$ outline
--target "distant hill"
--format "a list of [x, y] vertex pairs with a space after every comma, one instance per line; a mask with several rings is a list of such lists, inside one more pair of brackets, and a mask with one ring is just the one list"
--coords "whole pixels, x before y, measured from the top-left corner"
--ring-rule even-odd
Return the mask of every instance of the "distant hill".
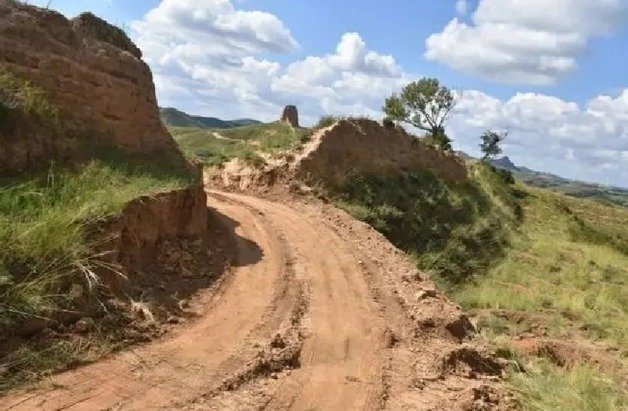
[[216, 128], [225, 129], [243, 126], [261, 124], [261, 122], [256, 120], [250, 119], [223, 120], [215, 117], [207, 117], [190, 115], [184, 112], [174, 108], [159, 108], [162, 121], [166, 126], [173, 127], [187, 127], [210, 128]]
[[549, 173], [535, 171], [525, 167], [516, 166], [507, 156], [490, 161], [496, 167], [512, 171], [515, 177], [529, 185], [549, 189], [574, 197], [595, 199], [600, 201], [628, 207], [628, 189], [618, 187], [606, 186], [594, 183], [590, 183], [568, 179]]

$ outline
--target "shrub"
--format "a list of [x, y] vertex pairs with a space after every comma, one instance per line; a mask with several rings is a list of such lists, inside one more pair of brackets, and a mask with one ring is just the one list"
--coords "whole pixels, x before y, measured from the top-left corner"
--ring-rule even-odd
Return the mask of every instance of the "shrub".
[[383, 119], [383, 126], [386, 128], [395, 128], [396, 126], [394, 120], [388, 117], [387, 117]]
[[73, 19], [74, 26], [83, 30], [92, 37], [96, 39], [110, 44], [121, 49], [129, 52], [140, 59], [142, 54], [139, 48], [135, 45], [124, 31], [89, 12], [85, 12]]
[[317, 130], [321, 129], [326, 128], [333, 125], [337, 122], [341, 120], [341, 118], [337, 116], [330, 115], [326, 115], [321, 117], [317, 123], [313, 128], [313, 129]]

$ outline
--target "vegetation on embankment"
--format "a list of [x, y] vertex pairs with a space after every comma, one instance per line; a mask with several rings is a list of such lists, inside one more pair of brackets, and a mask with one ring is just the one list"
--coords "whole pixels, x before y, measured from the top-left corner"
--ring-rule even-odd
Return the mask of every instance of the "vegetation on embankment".
[[[29, 325], [73, 313], [76, 294], [88, 294], [98, 280], [96, 272], [106, 264], [106, 257], [96, 252], [88, 228], [95, 222], [119, 212], [127, 202], [139, 196], [189, 186], [197, 179], [178, 153], [163, 153], [158, 159], [126, 154], [117, 148], [84, 138], [85, 144], [77, 150], [77, 159], [67, 164], [49, 163], [46, 168], [22, 172], [18, 177], [0, 177], [0, 342], [0, 391], [22, 382], [34, 379], [41, 374], [93, 359], [111, 349], [117, 339], [111, 333], [97, 332], [83, 337], [15, 343], [14, 333], [29, 329]], [[42, 91], [4, 71], [0, 71], [0, 131], [11, 138], [12, 129], [29, 120], [29, 130], [36, 130], [42, 138], [54, 139], [63, 132], [62, 122]]]
[[188, 157], [198, 160], [208, 166], [218, 166], [234, 158], [255, 164], [263, 164], [264, 160], [261, 154], [266, 153], [270, 154], [284, 150], [293, 150], [309, 138], [312, 130], [304, 128], [293, 129], [289, 124], [282, 122], [274, 122], [226, 129], [204, 129], [191, 127], [174, 127], [170, 129], [179, 145]]
[[[427, 171], [415, 171], [396, 176], [358, 175], [332, 194], [337, 204], [357, 218], [369, 223], [384, 234], [394, 243], [416, 258], [417, 264], [425, 271], [475, 318], [482, 336], [497, 346], [503, 356], [513, 361], [510, 383], [525, 409], [593, 409], [606, 410], [623, 409], [627, 406], [628, 344], [628, 213], [625, 209], [569, 197], [513, 183], [509, 175], [481, 162], [471, 166], [469, 182], [455, 184], [440, 179]], [[568, 344], [563, 353], [551, 348], [553, 342]], [[530, 344], [539, 348], [531, 351]]]
[[517, 192], [504, 182], [504, 177], [485, 164], [479, 163], [471, 171], [472, 178], [468, 182], [453, 183], [443, 180], [428, 170], [417, 170], [402, 174], [386, 176], [376, 175], [357, 175], [342, 186], [336, 194], [338, 205], [359, 219], [368, 222], [384, 234], [393, 242], [417, 258], [421, 267], [434, 273], [441, 282], [450, 286], [473, 280], [478, 275], [488, 270], [495, 260], [503, 256], [510, 228], [516, 225], [521, 215], [521, 210], [515, 199]]

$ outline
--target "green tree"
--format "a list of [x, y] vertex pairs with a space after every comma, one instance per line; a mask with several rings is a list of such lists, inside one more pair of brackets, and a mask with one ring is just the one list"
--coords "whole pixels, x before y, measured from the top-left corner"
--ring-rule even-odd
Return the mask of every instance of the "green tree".
[[480, 149], [484, 153], [483, 160], [485, 160], [491, 157], [501, 154], [502, 150], [499, 144], [504, 141], [507, 136], [507, 132], [501, 133], [490, 131], [485, 131], [481, 136], [482, 141], [479, 145]]
[[445, 124], [457, 102], [453, 93], [434, 78], [425, 78], [409, 84], [403, 88], [400, 95], [394, 94], [386, 100], [383, 109], [388, 119], [404, 122], [430, 133], [430, 137], [433, 143], [444, 150], [451, 150], [451, 141], [445, 132]]

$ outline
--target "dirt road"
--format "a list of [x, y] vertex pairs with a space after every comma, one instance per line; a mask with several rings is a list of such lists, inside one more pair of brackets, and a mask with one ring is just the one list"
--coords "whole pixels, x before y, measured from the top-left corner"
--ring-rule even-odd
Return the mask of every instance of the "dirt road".
[[330, 206], [304, 202], [277, 202], [236, 194], [210, 192], [210, 204], [224, 224], [234, 227], [233, 237], [237, 250], [233, 270], [216, 291], [201, 293], [196, 300], [199, 318], [183, 325], [167, 338], [118, 354], [104, 361], [55, 376], [46, 388], [0, 398], [0, 409], [200, 409], [310, 409], [333, 410], [366, 409], [419, 409], [502, 408], [503, 400], [496, 381], [501, 371], [499, 365], [474, 346], [464, 342], [470, 326], [460, 309], [433, 290], [433, 286], [391, 245], [376, 232]]

